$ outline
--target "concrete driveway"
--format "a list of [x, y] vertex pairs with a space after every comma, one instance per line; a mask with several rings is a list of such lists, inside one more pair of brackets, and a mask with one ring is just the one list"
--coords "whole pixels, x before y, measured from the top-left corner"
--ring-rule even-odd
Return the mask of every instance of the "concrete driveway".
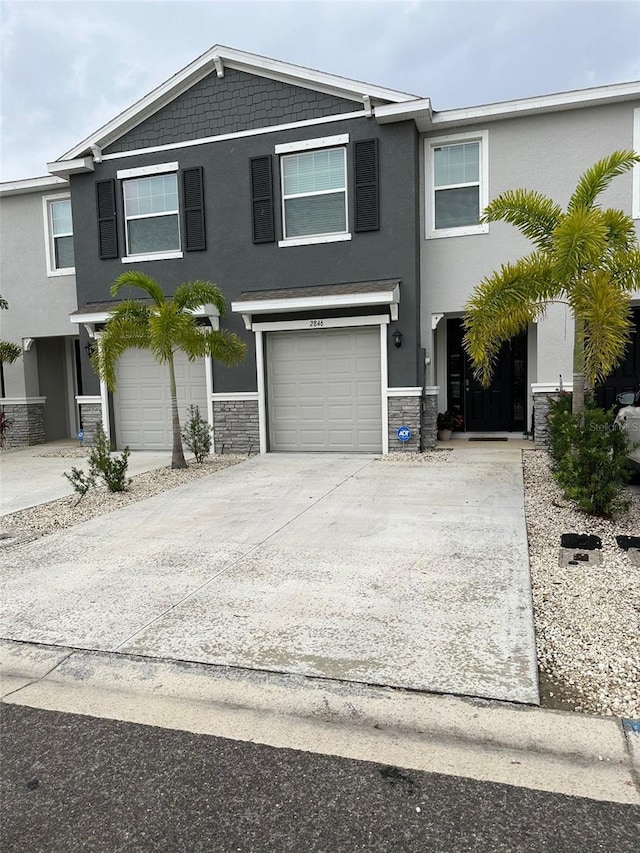
[[433, 462], [383, 462], [371, 456], [338, 454], [275, 454], [260, 457], [4, 554], [0, 636], [17, 640], [276, 671], [531, 703], [539, 701], [524, 511], [520, 451], [502, 448], [442, 452]]

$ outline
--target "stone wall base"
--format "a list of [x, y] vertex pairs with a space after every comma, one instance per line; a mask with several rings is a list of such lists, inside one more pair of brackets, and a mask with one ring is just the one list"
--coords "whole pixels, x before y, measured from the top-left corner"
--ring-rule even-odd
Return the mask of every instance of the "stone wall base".
[[259, 453], [259, 427], [258, 400], [215, 400], [213, 404], [213, 428], [215, 449], [215, 453]]
[[79, 403], [82, 428], [84, 434], [83, 443], [87, 445], [92, 442], [95, 434], [95, 429], [98, 422], [102, 421], [102, 409], [100, 403], [83, 403]]
[[[388, 401], [388, 430], [389, 452], [415, 452], [420, 450], [420, 432], [421, 398], [414, 396], [389, 396]], [[402, 426], [407, 426], [411, 431], [411, 438], [405, 442], [401, 442], [397, 436], [397, 429]]]
[[437, 429], [438, 397], [434, 394], [428, 394], [423, 397], [422, 416], [422, 444], [423, 450], [435, 450], [437, 442]]
[[44, 403], [6, 403], [1, 405], [6, 417], [9, 422], [9, 426], [5, 433], [5, 447], [24, 447], [45, 443], [44, 418]]

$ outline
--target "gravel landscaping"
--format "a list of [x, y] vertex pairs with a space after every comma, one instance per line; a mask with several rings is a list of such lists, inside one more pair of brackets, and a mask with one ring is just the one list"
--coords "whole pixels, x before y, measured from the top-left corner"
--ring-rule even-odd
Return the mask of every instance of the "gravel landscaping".
[[[526, 512], [538, 656], [543, 705], [591, 713], [640, 718], [640, 566], [634, 565], [630, 554], [617, 547], [615, 536], [640, 534], [640, 494], [633, 490], [631, 511], [613, 522], [583, 515], [564, 500], [549, 471], [547, 454], [543, 451], [525, 450], [523, 456]], [[76, 494], [0, 518], [0, 528], [6, 538], [0, 539], [0, 548], [14, 548], [43, 535], [53, 533], [182, 484], [244, 461], [246, 456], [227, 455], [210, 457], [200, 466], [191, 461], [187, 469], [174, 471], [168, 467], [135, 476], [125, 493], [111, 494], [103, 487], [93, 490], [78, 503]], [[560, 566], [560, 538], [563, 533], [591, 533], [602, 538], [601, 562]], [[388, 463], [409, 462], [432, 465], [447, 464], [449, 453], [444, 450], [432, 453], [396, 453], [379, 460]], [[42, 454], [78, 458], [87, 452], [77, 448], [63, 448]]]

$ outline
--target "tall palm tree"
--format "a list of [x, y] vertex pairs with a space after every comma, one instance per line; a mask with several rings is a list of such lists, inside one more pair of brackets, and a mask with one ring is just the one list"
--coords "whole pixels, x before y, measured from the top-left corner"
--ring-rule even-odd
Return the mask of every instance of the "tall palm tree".
[[620, 210], [600, 208], [595, 201], [614, 179], [640, 162], [640, 157], [632, 151], [617, 151], [597, 162], [582, 175], [565, 211], [552, 200], [538, 192], [520, 189], [505, 192], [490, 203], [483, 213], [482, 221], [486, 223], [502, 220], [516, 226], [535, 246], [530, 255], [503, 266], [479, 284], [465, 307], [464, 321], [465, 329], [464, 344], [478, 379], [485, 387], [489, 385], [501, 345], [542, 315], [549, 304], [561, 301], [569, 306], [574, 320], [573, 376], [573, 412], [583, 411], [585, 388], [606, 377], [621, 359], [628, 343], [631, 323], [629, 305], [631, 292], [640, 288], [640, 252], [632, 219]]
[[172, 298], [167, 298], [156, 280], [136, 270], [130, 270], [119, 276], [111, 287], [111, 296], [117, 296], [123, 287], [135, 287], [146, 293], [149, 300], [129, 299], [121, 302], [113, 308], [92, 357], [93, 368], [111, 391], [116, 389], [116, 365], [120, 356], [129, 348], [149, 349], [158, 363], [167, 365], [169, 378], [173, 430], [172, 468], [186, 468], [181, 438], [174, 364], [174, 354], [181, 349], [191, 361], [208, 355], [226, 365], [238, 364], [245, 357], [246, 346], [235, 333], [224, 330], [206, 329], [197, 325], [192, 311], [202, 305], [211, 304], [218, 309], [220, 316], [224, 315], [226, 307], [225, 298], [216, 284], [204, 281], [192, 281], [179, 285]]

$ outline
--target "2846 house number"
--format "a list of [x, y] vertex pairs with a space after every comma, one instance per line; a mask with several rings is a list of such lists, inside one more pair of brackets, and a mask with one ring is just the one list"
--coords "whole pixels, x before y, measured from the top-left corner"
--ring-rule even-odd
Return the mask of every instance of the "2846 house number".
[[320, 328], [324, 327], [324, 320], [322, 319], [311, 319], [309, 327], [312, 328]]

